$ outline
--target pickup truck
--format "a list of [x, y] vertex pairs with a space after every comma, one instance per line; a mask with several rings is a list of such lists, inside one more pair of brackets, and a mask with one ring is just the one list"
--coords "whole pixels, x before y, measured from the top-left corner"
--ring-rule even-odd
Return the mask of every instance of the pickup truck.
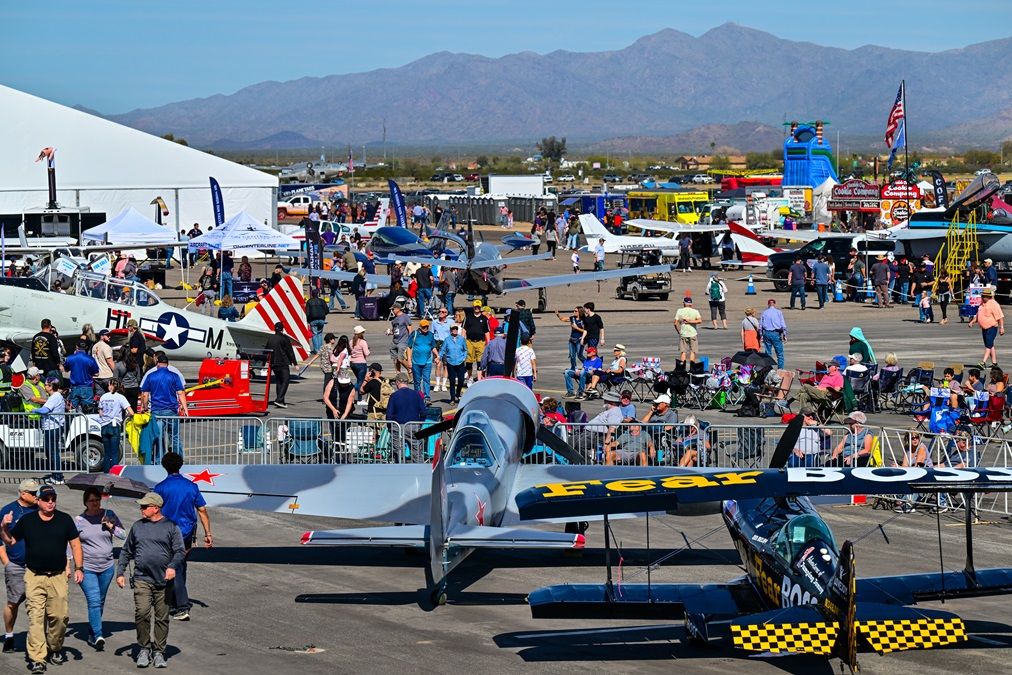
[[[0, 421], [0, 459], [7, 470], [23, 470], [46, 466], [43, 449], [43, 434], [39, 422], [20, 415], [3, 415]], [[101, 472], [103, 459], [103, 444], [97, 415], [68, 415], [68, 421], [65, 427], [64, 444], [61, 460], [64, 469], [92, 472]]]
[[789, 291], [788, 280], [790, 267], [796, 257], [800, 256], [810, 269], [818, 256], [825, 254], [830, 256], [834, 262], [837, 279], [846, 279], [851, 248], [856, 248], [863, 259], [867, 255], [868, 268], [878, 256], [893, 252], [895, 256], [906, 255], [903, 243], [893, 240], [884, 240], [866, 239], [862, 236], [832, 235], [813, 240], [797, 250], [778, 252], [769, 255], [766, 276], [773, 281], [777, 291]]
[[285, 199], [278, 202], [277, 213], [278, 219], [282, 220], [292, 216], [304, 216], [308, 215], [310, 206], [317, 202], [313, 198], [308, 195], [300, 194]]

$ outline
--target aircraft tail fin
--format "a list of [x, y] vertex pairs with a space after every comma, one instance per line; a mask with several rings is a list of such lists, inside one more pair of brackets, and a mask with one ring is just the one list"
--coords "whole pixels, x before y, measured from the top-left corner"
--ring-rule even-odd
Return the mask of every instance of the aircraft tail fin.
[[599, 238], [603, 238], [607, 241], [613, 236], [594, 214], [581, 214], [579, 217], [581, 228], [587, 238], [589, 246]]
[[282, 278], [237, 325], [273, 333], [275, 323], [282, 323], [285, 333], [293, 342], [294, 349], [300, 361], [308, 358], [311, 348], [309, 342], [311, 335], [305, 312], [305, 299], [302, 292], [302, 283], [300, 277], [289, 275]]
[[426, 539], [426, 525], [403, 525], [401, 526], [387, 526], [341, 529], [322, 531], [309, 531], [303, 534], [300, 543], [304, 545], [355, 546], [376, 546], [424, 548]]
[[765, 263], [770, 255], [777, 251], [765, 245], [753, 231], [736, 222], [729, 222], [728, 225], [734, 245], [739, 249], [742, 263]]
[[854, 673], [859, 669], [857, 658], [857, 644], [856, 567], [853, 543], [846, 540], [841, 550], [837, 568], [824, 599], [820, 604], [820, 608], [826, 616], [837, 623], [839, 627], [838, 636], [832, 650], [834, 656], [840, 658]]
[[[778, 653], [802, 653], [828, 656], [832, 655], [839, 631], [839, 623], [828, 619], [814, 604], [740, 616], [726, 624], [734, 647], [748, 651]], [[715, 630], [720, 631], [721, 622], [715, 622], [710, 626]]]

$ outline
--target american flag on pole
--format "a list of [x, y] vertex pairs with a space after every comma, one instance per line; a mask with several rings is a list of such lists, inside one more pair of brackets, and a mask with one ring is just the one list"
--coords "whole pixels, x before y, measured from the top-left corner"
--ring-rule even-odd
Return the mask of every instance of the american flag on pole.
[[901, 82], [896, 99], [892, 107], [887, 120], [887, 125], [885, 133], [885, 143], [891, 150], [888, 162], [890, 169], [895, 158], [897, 150], [906, 146], [905, 133], [905, 100], [904, 83]]

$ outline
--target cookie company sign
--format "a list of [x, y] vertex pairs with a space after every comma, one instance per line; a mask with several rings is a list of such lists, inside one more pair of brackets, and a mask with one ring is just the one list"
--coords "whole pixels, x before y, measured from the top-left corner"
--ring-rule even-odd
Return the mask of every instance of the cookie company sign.
[[834, 211], [850, 211], [877, 212], [880, 208], [880, 189], [877, 184], [858, 179], [851, 179], [840, 184], [833, 186], [830, 199], [827, 205], [828, 209]]

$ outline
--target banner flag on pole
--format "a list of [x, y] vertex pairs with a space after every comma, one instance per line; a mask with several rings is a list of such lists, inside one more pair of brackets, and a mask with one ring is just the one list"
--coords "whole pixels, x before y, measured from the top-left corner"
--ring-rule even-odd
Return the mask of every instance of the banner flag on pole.
[[398, 227], [408, 227], [407, 220], [405, 201], [402, 193], [397, 183], [393, 179], [388, 179], [388, 183], [394, 212], [396, 214], [397, 224]]
[[215, 226], [220, 226], [225, 222], [225, 218], [222, 194], [219, 183], [212, 177], [210, 177], [210, 184], [212, 200], [212, 205], [214, 216]]

